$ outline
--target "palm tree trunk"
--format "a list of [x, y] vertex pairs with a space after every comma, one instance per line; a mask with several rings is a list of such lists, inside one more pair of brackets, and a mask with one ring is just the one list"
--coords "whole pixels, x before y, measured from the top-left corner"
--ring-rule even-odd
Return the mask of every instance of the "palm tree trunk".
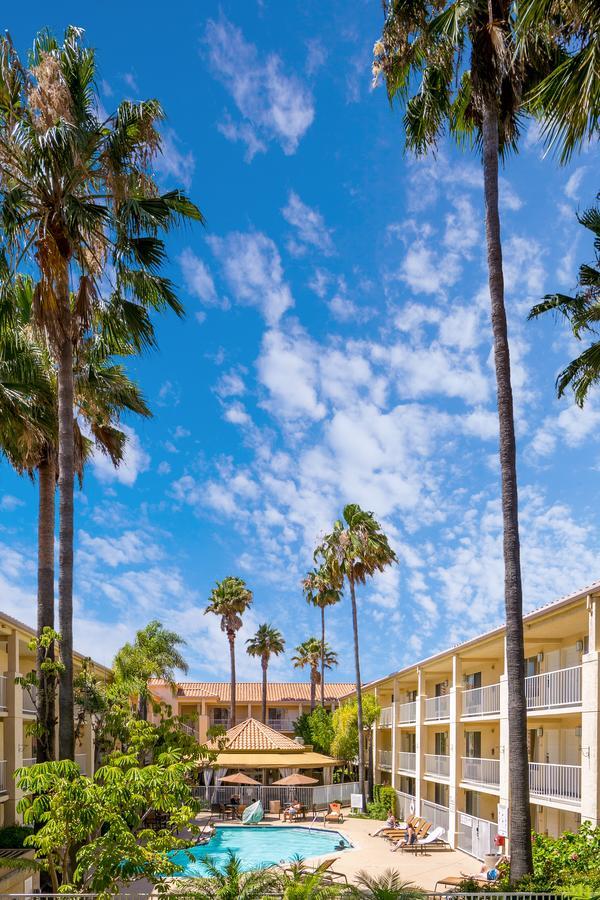
[[148, 710], [147, 707], [147, 695], [141, 690], [138, 697], [138, 716], [142, 721], [147, 721]]
[[[38, 555], [37, 638], [41, 637], [44, 628], [54, 629], [54, 549], [56, 476], [55, 467], [48, 455], [38, 468], [39, 498], [38, 529]], [[36, 742], [36, 761], [40, 763], [55, 760], [55, 690], [53, 676], [48, 676], [41, 664], [46, 660], [53, 661], [55, 656], [53, 643], [47, 650], [38, 646], [36, 655], [38, 688], [37, 703], [37, 717], [40, 730]]]
[[359, 788], [363, 801], [363, 811], [366, 812], [366, 800], [364, 787], [365, 779], [365, 766], [364, 745], [363, 722], [362, 689], [360, 670], [359, 644], [357, 610], [354, 580], [350, 575], [348, 578], [350, 589], [352, 612], [354, 646], [355, 670], [357, 701], [358, 754], [359, 766]]
[[314, 711], [316, 704], [316, 674], [315, 670], [311, 665], [310, 686], [310, 709], [311, 715]]
[[489, 102], [483, 111], [483, 163], [488, 269], [497, 389], [502, 497], [504, 564], [505, 570], [506, 660], [509, 703], [508, 715], [509, 747], [505, 749], [511, 762], [509, 769], [511, 878], [515, 881], [532, 871], [532, 861], [525, 686], [523, 625], [522, 620], [522, 594], [515, 436], [509, 348], [505, 304], [498, 196], [498, 155], [499, 145], [497, 109]]
[[261, 661], [262, 667], [262, 722], [266, 725], [267, 711], [267, 680], [268, 658], [263, 657]]
[[321, 683], [320, 688], [321, 706], [325, 708], [325, 607], [321, 605]]
[[230, 652], [230, 723], [229, 728], [235, 727], [236, 722], [236, 679], [235, 656], [235, 633], [228, 633]]
[[[74, 759], [73, 653], [72, 621], [73, 617], [72, 595], [73, 591], [73, 534], [74, 450], [73, 401], [73, 348], [68, 329], [60, 349], [58, 363], [59, 485], [59, 629], [61, 636], [61, 655], [64, 668], [60, 678], [59, 711], [59, 759]], [[66, 293], [68, 302], [68, 279], [67, 275]], [[64, 317], [70, 321], [70, 312]]]

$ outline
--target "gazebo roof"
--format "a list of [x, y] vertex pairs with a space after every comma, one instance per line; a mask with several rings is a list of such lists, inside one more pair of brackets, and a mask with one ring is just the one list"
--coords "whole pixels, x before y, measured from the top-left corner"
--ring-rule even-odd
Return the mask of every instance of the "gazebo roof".
[[[303, 752], [304, 747], [291, 739], [256, 719], [248, 718], [227, 731], [225, 736], [226, 742], [225, 750], [228, 752], [256, 750], [263, 751], [274, 751]], [[215, 747], [221, 742], [213, 741], [210, 746]]]
[[229, 729], [224, 737], [209, 743], [210, 749], [218, 750], [217, 765], [232, 768], [269, 768], [273, 767], [314, 768], [335, 765], [337, 760], [313, 751], [312, 747], [299, 744], [256, 719], [249, 718]]

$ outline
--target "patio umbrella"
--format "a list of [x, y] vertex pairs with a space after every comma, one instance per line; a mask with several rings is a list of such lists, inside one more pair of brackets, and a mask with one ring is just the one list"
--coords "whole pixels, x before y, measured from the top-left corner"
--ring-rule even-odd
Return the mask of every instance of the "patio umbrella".
[[292, 774], [272, 783], [272, 786], [305, 786], [318, 784], [318, 779], [297, 773], [296, 774]]
[[232, 775], [228, 775], [220, 779], [220, 783], [223, 784], [248, 785], [256, 786], [261, 784], [260, 782], [241, 772], [239, 772]]

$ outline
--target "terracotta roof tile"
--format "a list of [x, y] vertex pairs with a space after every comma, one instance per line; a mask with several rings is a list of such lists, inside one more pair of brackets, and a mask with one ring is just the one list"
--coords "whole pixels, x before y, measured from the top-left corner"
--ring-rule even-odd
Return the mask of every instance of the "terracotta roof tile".
[[251, 750], [266, 751], [288, 751], [303, 752], [303, 747], [289, 738], [257, 720], [249, 718], [227, 731], [226, 736], [227, 741], [226, 752]]
[[[178, 682], [177, 687], [177, 696], [182, 697], [213, 699], [225, 703], [230, 702], [230, 682]], [[278, 702], [308, 702], [310, 698], [310, 684], [306, 682], [269, 682], [267, 688], [267, 701], [271, 703]], [[236, 697], [238, 703], [261, 702], [262, 696], [262, 684], [258, 682], [237, 682]], [[329, 701], [338, 699], [354, 689], [354, 683], [329, 683], [325, 682], [325, 699]], [[158, 679], [152, 679], [148, 684], [157, 686], [165, 683]]]

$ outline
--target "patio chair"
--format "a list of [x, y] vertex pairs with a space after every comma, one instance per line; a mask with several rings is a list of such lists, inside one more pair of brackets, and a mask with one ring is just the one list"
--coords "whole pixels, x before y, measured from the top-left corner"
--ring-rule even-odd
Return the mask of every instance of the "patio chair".
[[[458, 876], [448, 876], [437, 881], [434, 890], [435, 894], [439, 885], [446, 887], [455, 887], [459, 886], [466, 880], [474, 881], [483, 886], [493, 884], [498, 880], [498, 877], [490, 879], [485, 873], [462, 873]], [[507, 862], [507, 857], [500, 857], [495, 864], [495, 868], [502, 862]]]
[[329, 810], [329, 803], [321, 803], [319, 804], [313, 804], [312, 809], [312, 823], [317, 822], [320, 818], [325, 825], [325, 818]]
[[399, 836], [403, 837], [405, 836], [408, 825], [412, 825], [416, 832], [419, 828], [426, 823], [426, 819], [412, 815], [407, 820], [405, 824], [397, 826], [398, 827], [387, 829], [381, 833], [383, 837], [388, 837]]
[[341, 809], [341, 804], [338, 802], [332, 802], [328, 804], [329, 810], [325, 816], [324, 819], [325, 822], [335, 822], [339, 823], [343, 822], [344, 818]]
[[[419, 841], [426, 837], [432, 827], [432, 823], [422, 820], [422, 824], [416, 828], [414, 825], [417, 841]], [[389, 836], [388, 839], [392, 842], [396, 843], [404, 839], [406, 835], [406, 829], [401, 832], [397, 832]]]
[[450, 850], [452, 849], [449, 843], [442, 838], [446, 831], [443, 827], [438, 826], [425, 837], [417, 840], [415, 844], [405, 845], [401, 845], [401, 849], [406, 852], [411, 852], [415, 853], [422, 852], [427, 852], [431, 850]]

